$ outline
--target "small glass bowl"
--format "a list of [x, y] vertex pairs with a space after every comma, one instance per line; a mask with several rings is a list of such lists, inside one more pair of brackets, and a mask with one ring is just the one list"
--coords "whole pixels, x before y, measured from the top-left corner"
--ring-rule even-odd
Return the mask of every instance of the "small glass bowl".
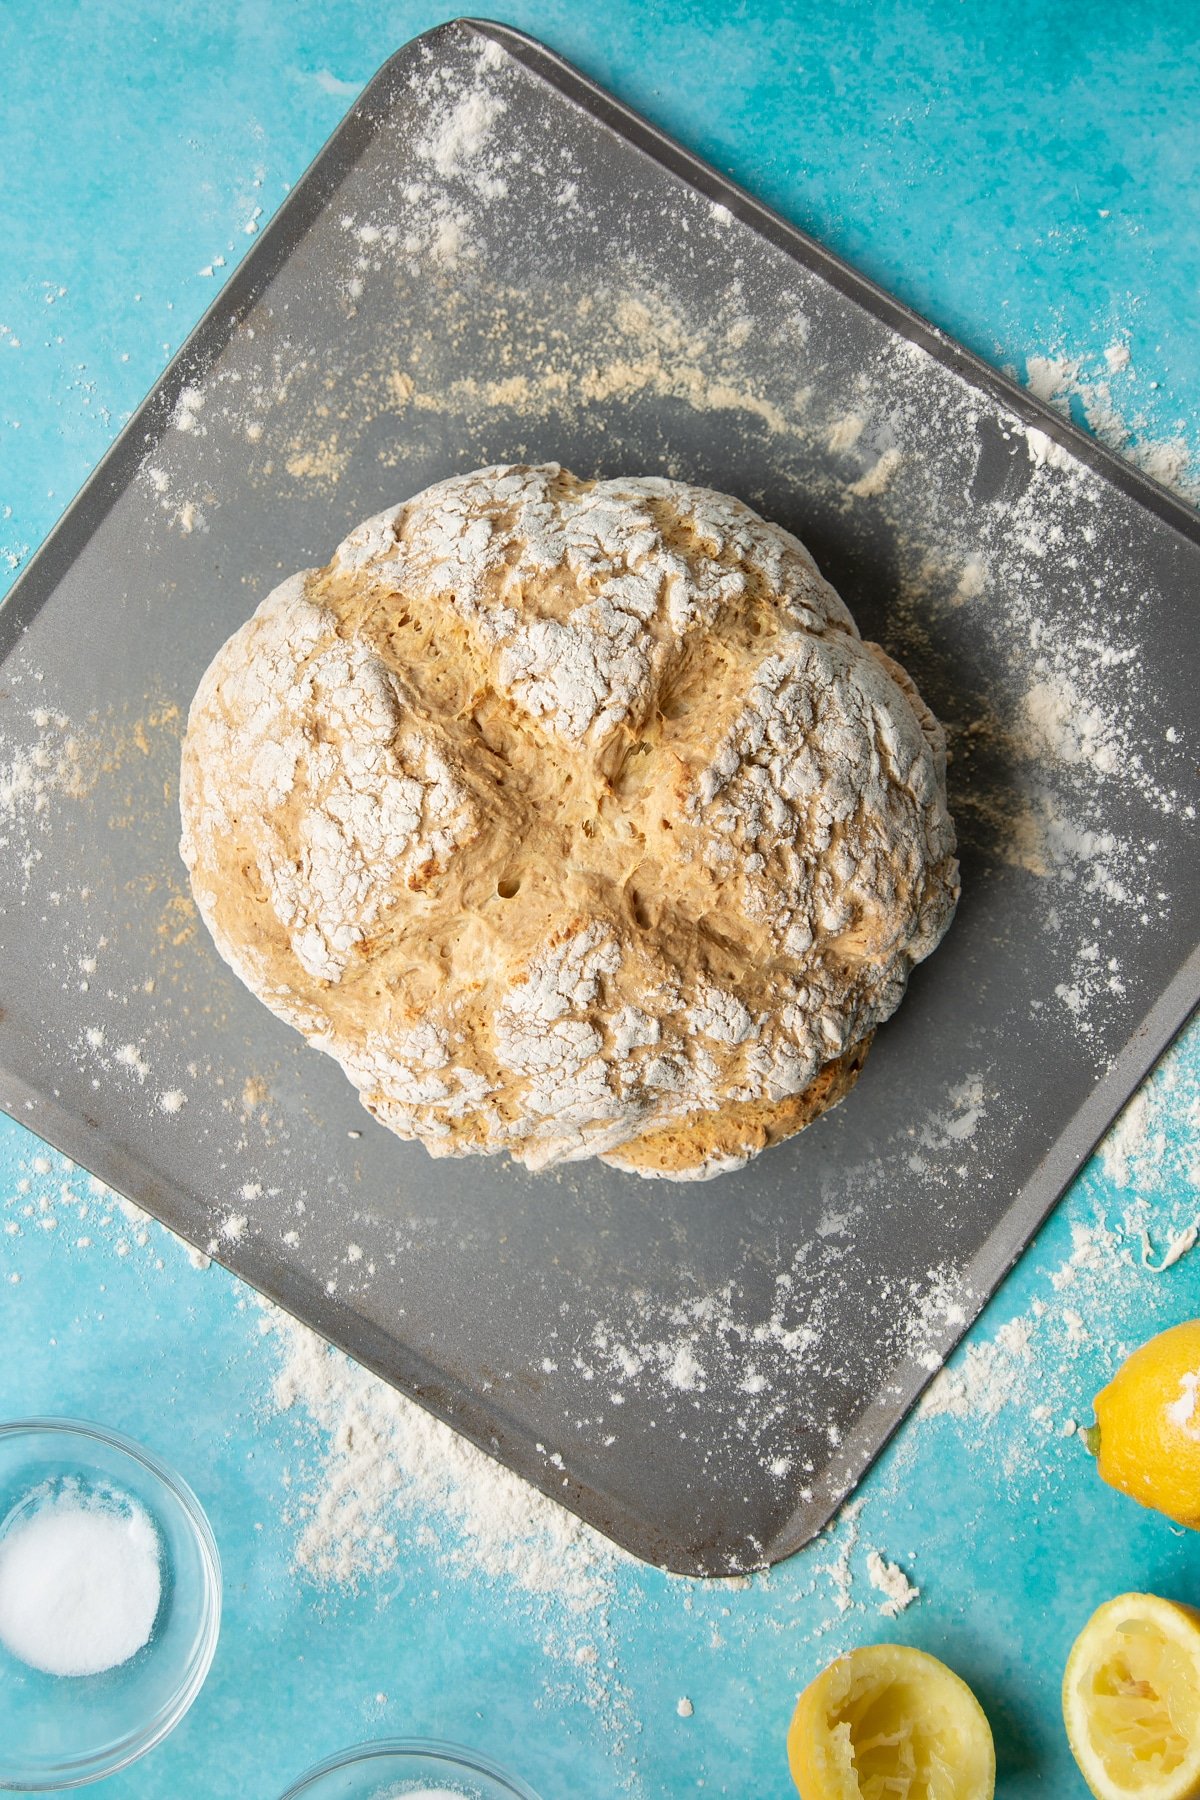
[[386, 1740], [354, 1746], [315, 1766], [284, 1794], [281, 1800], [403, 1800], [447, 1792], [460, 1800], [539, 1800], [531, 1788], [514, 1776], [506, 1773], [480, 1753], [446, 1742], [415, 1740]]
[[213, 1658], [219, 1629], [221, 1585], [218, 1554], [208, 1521], [189, 1487], [159, 1460], [120, 1434], [69, 1419], [37, 1419], [0, 1424], [0, 1538], [25, 1512], [32, 1492], [67, 1480], [88, 1492], [115, 1490], [139, 1502], [156, 1526], [161, 1548], [161, 1597], [150, 1640], [126, 1662], [99, 1674], [57, 1677], [34, 1669], [0, 1644], [0, 1788], [43, 1793], [78, 1786], [122, 1770], [163, 1739], [181, 1719], [200, 1690]]

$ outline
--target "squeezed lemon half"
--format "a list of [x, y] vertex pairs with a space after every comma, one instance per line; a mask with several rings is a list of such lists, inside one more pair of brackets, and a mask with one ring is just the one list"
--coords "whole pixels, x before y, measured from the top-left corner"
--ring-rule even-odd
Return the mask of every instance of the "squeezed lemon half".
[[1078, 1636], [1067, 1662], [1063, 1687], [1064, 1720], [1071, 1749], [1092, 1792], [1101, 1800], [1200, 1800], [1200, 1613], [1152, 1595], [1132, 1593], [1116, 1597], [1099, 1608]]
[[992, 1800], [995, 1782], [995, 1756], [991, 1732], [979, 1702], [966, 1684], [935, 1657], [912, 1647], [886, 1644], [860, 1647], [832, 1662], [800, 1695], [788, 1735], [789, 1767], [802, 1800]]
[[1110, 1485], [1192, 1529], [1200, 1529], [1200, 1320], [1191, 1320], [1160, 1333], [1133, 1352], [1093, 1402], [1097, 1424], [1083, 1435], [1095, 1454], [1100, 1475]]

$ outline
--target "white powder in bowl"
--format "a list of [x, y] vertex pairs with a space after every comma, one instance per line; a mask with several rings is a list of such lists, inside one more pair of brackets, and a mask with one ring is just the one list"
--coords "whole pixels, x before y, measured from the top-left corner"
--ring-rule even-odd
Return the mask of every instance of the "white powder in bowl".
[[465, 1790], [441, 1788], [434, 1789], [425, 1787], [414, 1789], [405, 1787], [389, 1789], [386, 1794], [377, 1796], [377, 1800], [467, 1800]]
[[128, 1661], [149, 1640], [161, 1600], [160, 1539], [150, 1516], [130, 1497], [110, 1489], [87, 1490], [76, 1480], [46, 1487], [27, 1496], [0, 1541], [0, 1642], [17, 1658], [35, 1669], [57, 1676], [88, 1676], [108, 1670]]

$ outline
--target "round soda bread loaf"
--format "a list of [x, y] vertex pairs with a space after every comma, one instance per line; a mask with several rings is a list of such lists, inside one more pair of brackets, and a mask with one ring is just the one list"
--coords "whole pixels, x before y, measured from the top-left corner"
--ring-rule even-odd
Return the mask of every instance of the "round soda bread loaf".
[[900, 1002], [910, 967], [933, 951], [953, 915], [958, 885], [942, 732], [902, 669], [868, 642], [798, 540], [731, 497], [666, 479], [581, 480], [555, 465], [488, 468], [443, 481], [351, 532], [327, 567], [285, 580], [220, 650], [194, 696], [182, 753], [182, 851], [198, 906], [223, 958], [273, 1011], [338, 1060], [377, 1119], [437, 1155], [507, 1151], [532, 1169], [591, 1155], [642, 1175], [701, 1179], [730, 1169], [807, 1124], [853, 1085], [874, 1029]]

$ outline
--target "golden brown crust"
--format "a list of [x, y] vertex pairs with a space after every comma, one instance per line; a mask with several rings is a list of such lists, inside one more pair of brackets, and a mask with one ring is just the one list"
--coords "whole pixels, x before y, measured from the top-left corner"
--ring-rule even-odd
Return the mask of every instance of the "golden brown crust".
[[826, 1064], [802, 1092], [775, 1103], [765, 1101], [734, 1103], [660, 1131], [642, 1136], [605, 1155], [604, 1160], [626, 1171], [678, 1179], [696, 1179], [699, 1173], [729, 1171], [766, 1149], [801, 1131], [839, 1103], [855, 1085], [874, 1038], [872, 1032], [840, 1057]]

